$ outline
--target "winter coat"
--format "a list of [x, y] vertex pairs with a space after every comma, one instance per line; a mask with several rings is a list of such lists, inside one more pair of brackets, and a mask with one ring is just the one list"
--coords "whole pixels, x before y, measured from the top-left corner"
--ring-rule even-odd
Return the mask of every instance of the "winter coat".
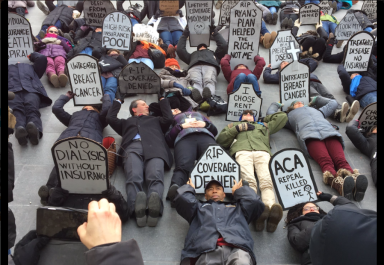
[[[124, 56], [120, 54], [115, 58], [109, 55], [107, 55], [107, 49], [104, 47], [102, 48], [93, 49], [92, 53], [92, 57], [93, 56], [99, 60], [99, 65], [100, 63], [100, 59], [101, 59], [106, 56], [107, 56], [114, 60], [110, 60], [110, 62], [107, 62], [110, 64], [109, 68], [115, 78], [118, 78], [123, 67], [127, 65], [129, 63], [128, 62], [124, 57]], [[120, 64], [124, 65], [121, 68]]]
[[184, 17], [180, 17], [178, 20], [176, 17], [159, 17], [157, 20], [153, 17], [148, 23], [148, 25], [153, 24], [153, 26], [159, 33], [162, 31], [167, 31], [171, 32], [176, 31], [183, 31], [187, 23], [186, 19]]
[[8, 207], [8, 228], [8, 245], [7, 243], [8, 249], [11, 249], [14, 245], [16, 237], [16, 229], [15, 218], [13, 213], [11, 209]]
[[102, 99], [103, 103], [100, 113], [93, 110], [89, 111], [84, 109], [74, 112], [72, 115], [66, 112], [63, 107], [71, 99], [65, 95], [62, 95], [57, 99], [52, 108], [53, 113], [61, 123], [68, 127], [62, 132], [57, 141], [67, 138], [77, 136], [79, 133], [81, 137], [84, 137], [93, 140], [99, 143], [102, 143], [103, 137], [103, 129], [108, 125], [106, 121], [106, 116], [111, 104], [109, 95], [105, 94]]
[[303, 43], [306, 38], [311, 37], [315, 39], [316, 41], [318, 38], [322, 38], [326, 40], [328, 39], [328, 35], [323, 27], [318, 27], [315, 32], [312, 30], [308, 31], [304, 33], [299, 36], [297, 36], [299, 29], [299, 27], [295, 26], [294, 26], [291, 31], [292, 35], [296, 37], [296, 39], [300, 45]]
[[8, 8], [10, 8], [14, 9], [20, 7], [26, 8], [27, 6], [29, 7], [33, 7], [35, 1], [8, 1]]
[[262, 0], [258, 0], [257, 2], [267, 7], [280, 7], [281, 3], [281, 1], [274, 1]]
[[64, 0], [66, 1], [61, 0], [57, 0], [57, 6], [65, 5], [68, 6], [76, 7], [78, 2], [80, 1], [72, 1]]
[[337, 18], [332, 15], [328, 14], [323, 14], [325, 15], [321, 15], [320, 18], [321, 21], [329, 21], [334, 23], [339, 24], [339, 21], [338, 23]]
[[[280, 12], [283, 12], [284, 9], [293, 9], [291, 8], [299, 10], [301, 7], [300, 3], [297, 1], [292, 1], [292, 4], [290, 0], [289, 2], [284, 1], [285, 2], [281, 2], [280, 6], [281, 10]], [[288, 14], [297, 14], [295, 13], [291, 12]]]
[[[273, 134], [277, 132], [284, 127], [288, 120], [288, 118], [285, 112], [278, 112], [271, 115], [267, 115], [264, 119], [265, 126], [261, 125], [256, 122], [242, 121], [231, 123], [223, 129], [217, 138], [217, 143], [226, 149], [230, 148], [230, 155], [233, 156], [239, 151], [263, 151], [267, 152], [272, 156], [270, 149], [270, 143], [269, 139], [271, 134]], [[249, 131], [237, 132], [236, 126], [243, 123], [249, 123], [255, 126], [254, 130]]]
[[310, 254], [313, 265], [335, 265], [346, 264], [350, 265], [373, 264], [377, 264], [377, 258], [378, 254], [377, 249], [377, 212], [370, 210], [358, 208], [355, 204], [344, 197], [340, 196], [333, 201], [331, 198], [331, 202], [335, 206], [322, 220], [318, 221], [312, 231], [310, 243]]
[[[92, 30], [90, 30], [85, 38], [80, 35], [77, 35], [79, 38], [78, 44], [68, 53], [68, 59], [69, 59], [83, 51], [86, 47], [98, 48], [102, 47], [102, 32], [96, 32]], [[86, 31], [79, 30], [85, 35]]]
[[251, 70], [247, 69], [243, 69], [231, 70], [230, 63], [231, 56], [227, 54], [220, 61], [221, 66], [224, 76], [229, 83], [227, 87], [227, 94], [231, 93], [233, 91], [233, 87], [236, 77], [241, 73], [243, 73], [247, 75], [252, 74], [256, 76], [257, 80], [259, 80], [264, 67], [266, 63], [265, 62], [264, 58], [258, 55], [254, 57], [255, 67], [253, 71], [253, 73]]
[[[122, 136], [122, 140], [121, 147], [118, 152], [119, 154], [123, 154], [123, 150], [127, 150], [127, 148], [137, 134], [140, 134], [145, 162], [153, 158], [160, 158], [164, 160], [166, 168], [171, 168], [173, 162], [173, 158], [164, 137], [165, 133], [173, 122], [173, 116], [167, 97], [159, 102], [160, 108], [163, 115], [162, 117], [147, 116], [146, 115], [138, 116], [133, 116], [127, 119], [118, 119], [117, 115], [122, 105], [117, 101], [114, 102], [107, 115], [107, 123], [114, 129], [116, 133]], [[119, 158], [117, 164], [120, 165], [121, 161]]]
[[[144, 1], [144, 6], [142, 10], [141, 9], [140, 19], [141, 21], [147, 16], [149, 20], [150, 19], [154, 16], [159, 9], [159, 1], [145, 0]], [[185, 0], [179, 0], [179, 7], [180, 9], [184, 6], [185, 2]]]
[[33, 65], [22, 63], [8, 65], [8, 90], [15, 93], [23, 90], [23, 89], [31, 93], [35, 93], [39, 94], [40, 98], [40, 103], [39, 108], [43, 108], [52, 105], [52, 100], [48, 96], [45, 90], [43, 85], [40, 80], [46, 69], [47, 65], [47, 58], [43, 55], [36, 52], [33, 52], [30, 57], [30, 61], [34, 63]]
[[65, 25], [62, 25], [68, 27], [69, 25], [73, 20], [72, 14], [74, 9], [67, 7], [69, 6], [61, 5], [63, 6], [58, 6], [52, 10], [51, 11], [44, 20], [42, 24], [43, 25], [55, 25], [55, 23], [59, 20]]
[[182, 262], [186, 259], [199, 257], [201, 254], [215, 250], [218, 238], [223, 237], [224, 241], [237, 247], [249, 253], [252, 259], [252, 264], [256, 264], [256, 258], [253, 252], [253, 247], [254, 243], [249, 228], [249, 223], [258, 218], [264, 210], [265, 207], [259, 196], [252, 189], [247, 186], [243, 186], [234, 192], [234, 203], [218, 202], [211, 200], [204, 202], [198, 201], [195, 196], [195, 191], [190, 185], [186, 184], [178, 189], [174, 201], [178, 214], [186, 220], [190, 225], [181, 255]]
[[[49, 57], [54, 58], [58, 56], [62, 56], [65, 60], [66, 58], [67, 53], [65, 50], [62, 44], [55, 44], [49, 43], [45, 45], [47, 47], [39, 51], [39, 53], [47, 57]], [[66, 45], [68, 44], [63, 44]]]
[[366, 27], [371, 27], [373, 30], [374, 26], [373, 23], [370, 21], [365, 11], [359, 10], [350, 9], [352, 10], [348, 10], [347, 13], [354, 13], [357, 19], [361, 25], [363, 29], [368, 28]]

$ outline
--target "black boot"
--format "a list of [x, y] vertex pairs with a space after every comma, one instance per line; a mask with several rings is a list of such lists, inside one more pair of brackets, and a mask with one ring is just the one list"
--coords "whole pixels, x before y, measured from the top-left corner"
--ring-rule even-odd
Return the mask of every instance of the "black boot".
[[108, 200], [110, 202], [114, 204], [116, 208], [116, 211], [120, 218], [122, 223], [126, 222], [129, 218], [128, 204], [120, 192], [112, 185], [109, 186], [111, 187], [107, 190], [102, 192], [102, 193]]
[[32, 143], [30, 144], [37, 145], [39, 143], [39, 139], [40, 133], [38, 129], [34, 123], [33, 122], [29, 122], [26, 126], [26, 128], [30, 142]]
[[171, 186], [168, 191], [167, 196], [166, 198], [170, 200], [171, 202], [171, 207], [174, 208], [175, 208], [175, 205], [173, 201], [177, 195], [177, 191], [179, 187], [179, 185], [175, 184], [171, 185]]
[[59, 206], [63, 205], [63, 204], [68, 197], [69, 196], [69, 192], [67, 190], [63, 189], [60, 187], [54, 187], [49, 190], [48, 205], [53, 206]]
[[148, 200], [148, 216], [147, 223], [149, 227], [154, 227], [157, 225], [158, 219], [160, 216], [161, 204], [161, 200], [157, 192], [152, 192]]
[[18, 141], [20, 145], [27, 145], [27, 137], [28, 133], [24, 127], [23, 126], [19, 126], [18, 128], [17, 126], [15, 133], [15, 137]]

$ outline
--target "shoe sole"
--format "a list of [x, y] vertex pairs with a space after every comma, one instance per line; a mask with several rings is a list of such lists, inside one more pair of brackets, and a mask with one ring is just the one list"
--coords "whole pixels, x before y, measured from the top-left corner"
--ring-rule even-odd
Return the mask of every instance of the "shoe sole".
[[39, 2], [37, 2], [37, 6], [45, 15], [49, 15], [50, 11], [46, 9], [46, 8], [43, 3]]
[[63, 74], [58, 77], [59, 84], [61, 87], [65, 87], [68, 81], [68, 77], [65, 75]]
[[355, 185], [354, 178], [353, 180], [352, 176], [348, 176], [344, 178], [343, 191], [342, 197], [343, 196], [348, 199], [351, 200], [353, 199], [353, 192]]
[[20, 145], [27, 145], [28, 142], [26, 136], [27, 138], [28, 133], [24, 127], [23, 127], [19, 129], [16, 129], [15, 136], [15, 137], [18, 141]]
[[348, 122], [350, 122], [354, 117], [356, 115], [360, 108], [360, 104], [359, 101], [355, 100], [352, 104], [350, 110], [350, 111], [347, 116], [345, 121]]
[[277, 13], [274, 13], [272, 16], [272, 24], [275, 25], [277, 24], [278, 17]]
[[47, 199], [49, 195], [49, 190], [48, 186], [44, 185], [40, 187], [38, 191], [38, 194], [41, 199], [42, 200], [48, 201], [47, 200]]
[[203, 90], [202, 94], [202, 98], [205, 100], [209, 99], [210, 97], [211, 99], [212, 93], [211, 95], [211, 90], [209, 88], [205, 87]]
[[55, 88], [59, 88], [60, 86], [59, 80], [57, 75], [55, 74], [53, 74], [49, 79], [52, 84]]
[[287, 25], [288, 28], [292, 29], [294, 24], [292, 19], [289, 19]]
[[29, 138], [29, 139], [32, 145], [38, 145], [39, 141], [39, 131], [36, 126], [35, 124], [28, 123], [26, 127], [26, 130], [28, 134]]
[[147, 217], [145, 212], [146, 210], [146, 199], [147, 201], [146, 194], [143, 192], [139, 192], [136, 197], [135, 206], [135, 213], [137, 224], [140, 227], [145, 227], [147, 222]]
[[268, 13], [265, 18], [265, 22], [269, 24], [273, 23], [272, 22], [272, 14], [270, 13]]
[[340, 41], [338, 41], [336, 45], [337, 48], [340, 48], [342, 45], [344, 41], [342, 40]]
[[355, 201], [359, 202], [363, 200], [364, 196], [368, 186], [368, 181], [366, 176], [364, 175], [359, 175], [356, 179], [356, 185], [355, 189], [354, 196]]
[[283, 29], [287, 29], [286, 28], [288, 24], [288, 19], [286, 18], [284, 18], [281, 24], [281, 28]]
[[268, 49], [268, 45], [269, 45], [271, 39], [271, 35], [270, 33], [266, 33], [265, 35], [264, 33], [263, 46]]
[[192, 99], [196, 102], [202, 101], [203, 99], [201, 95], [199, 90], [195, 89], [193, 89], [191, 93]]
[[265, 226], [265, 221], [268, 217], [270, 213], [270, 208], [266, 206], [263, 212], [260, 216], [255, 222], [255, 230], [258, 232], [263, 231]]
[[166, 198], [167, 200], [168, 198], [171, 202], [171, 208], [175, 208], [175, 204], [173, 202], [174, 199], [177, 195], [177, 191], [179, 187], [177, 186], [171, 186], [168, 191]]
[[346, 115], [348, 111], [349, 107], [348, 103], [347, 102], [343, 102], [340, 114], [340, 122], [342, 123], [346, 121]]
[[269, 217], [267, 221], [267, 232], [275, 232], [279, 223], [283, 216], [283, 211], [281, 205], [277, 204], [273, 204], [271, 208]]
[[147, 223], [149, 227], [155, 227], [157, 224], [160, 214], [161, 204], [160, 199], [158, 193], [154, 192], [150, 195], [148, 202], [148, 218]]

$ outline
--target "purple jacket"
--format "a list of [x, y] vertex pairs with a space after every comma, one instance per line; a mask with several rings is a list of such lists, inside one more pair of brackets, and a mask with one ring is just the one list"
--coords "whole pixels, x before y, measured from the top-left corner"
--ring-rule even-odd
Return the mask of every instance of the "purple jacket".
[[48, 57], [49, 57], [53, 58], [59, 56], [61, 56], [65, 58], [66, 60], [66, 54], [67, 54], [62, 45], [54, 44], [46, 44], [46, 48], [43, 49], [38, 52]]

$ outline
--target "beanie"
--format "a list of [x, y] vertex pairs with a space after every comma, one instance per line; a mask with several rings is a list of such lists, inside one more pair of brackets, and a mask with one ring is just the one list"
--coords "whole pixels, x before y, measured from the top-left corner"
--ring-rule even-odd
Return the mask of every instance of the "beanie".
[[54, 28], [53, 27], [57, 29], [58, 31], [58, 28], [57, 27], [52, 25], [53, 26], [49, 26], [46, 30], [46, 33], [49, 33], [50, 28]]
[[170, 58], [166, 60], [165, 63], [165, 67], [169, 67], [173, 65], [176, 65], [179, 69], [180, 67], [180, 66], [177, 60], [173, 58]]
[[207, 45], [203, 43], [204, 44], [200, 44], [197, 46], [197, 50], [198, 52], [200, 48], [203, 47], [208, 48], [208, 46]]
[[300, 101], [296, 100], [292, 102], [290, 106], [293, 107], [297, 101], [298, 102]]

